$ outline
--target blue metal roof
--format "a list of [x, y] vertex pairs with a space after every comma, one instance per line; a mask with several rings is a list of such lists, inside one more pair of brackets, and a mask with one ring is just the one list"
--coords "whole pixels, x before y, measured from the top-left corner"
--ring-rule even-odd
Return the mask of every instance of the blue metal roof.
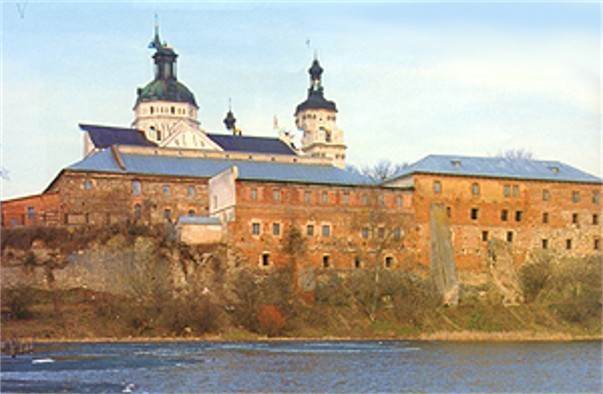
[[213, 217], [190, 216], [189, 216], [182, 216], [178, 218], [178, 222], [181, 224], [187, 224], [208, 225], [220, 225], [221, 221], [217, 218]]
[[243, 136], [239, 136], [223, 134], [214, 134], [208, 133], [207, 136], [225, 151], [243, 152], [269, 154], [288, 155], [296, 155], [296, 153], [291, 146], [288, 145], [283, 141], [277, 138], [265, 137]]
[[355, 185], [369, 183], [368, 179], [358, 174], [329, 165], [321, 165], [294, 163], [286, 163], [259, 161], [235, 160], [213, 158], [189, 157], [119, 153], [126, 168], [122, 169], [114, 159], [110, 150], [105, 150], [96, 153], [68, 167], [67, 170], [109, 172], [135, 174], [209, 178], [233, 166], [237, 166], [239, 174], [239, 179], [248, 180], [320, 184]]
[[559, 181], [570, 182], [590, 182], [601, 183], [602, 179], [558, 161], [546, 161], [522, 159], [510, 159], [502, 157], [477, 157], [442, 155], [430, 155], [407, 167], [401, 172], [390, 178], [386, 182], [416, 173], [424, 173], [448, 175], [506, 178], [534, 180]]
[[135, 129], [104, 126], [83, 124], [79, 124], [80, 128], [88, 133], [95, 147], [101, 149], [105, 149], [113, 145], [123, 145], [146, 146], [157, 146], [152, 141], [147, 140], [143, 131]]

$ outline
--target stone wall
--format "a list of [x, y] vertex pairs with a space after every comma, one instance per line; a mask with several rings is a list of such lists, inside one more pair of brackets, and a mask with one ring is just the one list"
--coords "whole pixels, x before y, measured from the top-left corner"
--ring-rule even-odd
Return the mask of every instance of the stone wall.
[[[165, 221], [167, 214], [174, 220], [179, 216], [198, 215], [207, 215], [209, 206], [207, 180], [196, 178], [165, 177], [144, 175], [126, 175], [118, 174], [65, 171], [51, 186], [51, 192], [60, 192], [60, 210], [63, 224], [84, 224], [103, 225], [126, 221], [137, 221], [142, 224], [161, 223]], [[134, 193], [133, 181], [140, 183], [140, 194]]]

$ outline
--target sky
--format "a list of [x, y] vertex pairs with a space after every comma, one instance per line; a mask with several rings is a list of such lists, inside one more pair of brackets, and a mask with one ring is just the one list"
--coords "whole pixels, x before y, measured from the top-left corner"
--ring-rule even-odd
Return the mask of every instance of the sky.
[[40, 193], [62, 169], [82, 159], [83, 137], [79, 122], [130, 127], [137, 90], [153, 79], [151, 40], [157, 13], [161, 36], [178, 54], [178, 79], [195, 93], [202, 127], [209, 132], [226, 132], [223, 122], [231, 98], [237, 125], [247, 135], [274, 136], [273, 117], [277, 116], [280, 126], [296, 132], [293, 115], [296, 106], [307, 98], [308, 69], [316, 51], [324, 69], [323, 80], [326, 98], [337, 102], [339, 128], [344, 131], [348, 163], [362, 168], [386, 159], [394, 163], [412, 163], [430, 154], [494, 156], [515, 148], [532, 152], [536, 159], [561, 161], [597, 176], [602, 176], [602, 5], [598, 2], [327, 2], [323, 1], [275, 2], [71, 2], [2, 1], [1, 36], [1, 133], [2, 199]]

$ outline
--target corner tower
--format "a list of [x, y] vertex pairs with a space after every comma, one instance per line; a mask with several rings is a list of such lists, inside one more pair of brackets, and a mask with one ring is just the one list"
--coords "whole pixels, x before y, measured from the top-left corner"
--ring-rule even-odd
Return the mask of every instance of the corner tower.
[[143, 88], [137, 88], [137, 99], [134, 107], [135, 117], [131, 127], [143, 130], [148, 140], [152, 141], [163, 147], [171, 147], [195, 149], [216, 149], [200, 127], [200, 123], [197, 119], [198, 106], [192, 92], [183, 84], [177, 80], [176, 63], [177, 55], [173, 49], [160, 39], [158, 26], [155, 24], [155, 35], [148, 48], [155, 49], [153, 57], [155, 66], [154, 79]]
[[298, 105], [294, 114], [297, 128], [303, 132], [301, 144], [301, 152], [312, 157], [323, 157], [330, 158], [336, 167], [345, 168], [345, 156], [346, 146], [343, 140], [343, 131], [337, 128], [336, 121], [337, 108], [334, 102], [325, 99], [324, 94], [324, 89], [322, 85], [322, 76], [323, 70], [317, 58], [315, 58], [309, 70], [310, 82], [307, 99]]

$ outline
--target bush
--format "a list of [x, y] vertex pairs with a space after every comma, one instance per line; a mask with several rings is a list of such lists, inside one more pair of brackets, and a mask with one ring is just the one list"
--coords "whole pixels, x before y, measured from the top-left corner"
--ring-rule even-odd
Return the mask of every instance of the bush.
[[282, 333], [282, 331], [285, 325], [285, 320], [281, 313], [276, 306], [272, 305], [263, 305], [258, 314], [258, 321], [261, 332], [269, 336], [276, 336]]
[[32, 314], [31, 312], [31, 308], [34, 302], [35, 295], [34, 290], [28, 287], [21, 288], [3, 289], [2, 294], [2, 303], [9, 311], [11, 317], [18, 320], [30, 318]]
[[546, 287], [547, 282], [553, 271], [552, 258], [550, 254], [542, 254], [536, 256], [530, 261], [524, 264], [520, 269], [519, 273], [520, 285], [525, 297], [526, 302], [534, 302], [540, 293]]

